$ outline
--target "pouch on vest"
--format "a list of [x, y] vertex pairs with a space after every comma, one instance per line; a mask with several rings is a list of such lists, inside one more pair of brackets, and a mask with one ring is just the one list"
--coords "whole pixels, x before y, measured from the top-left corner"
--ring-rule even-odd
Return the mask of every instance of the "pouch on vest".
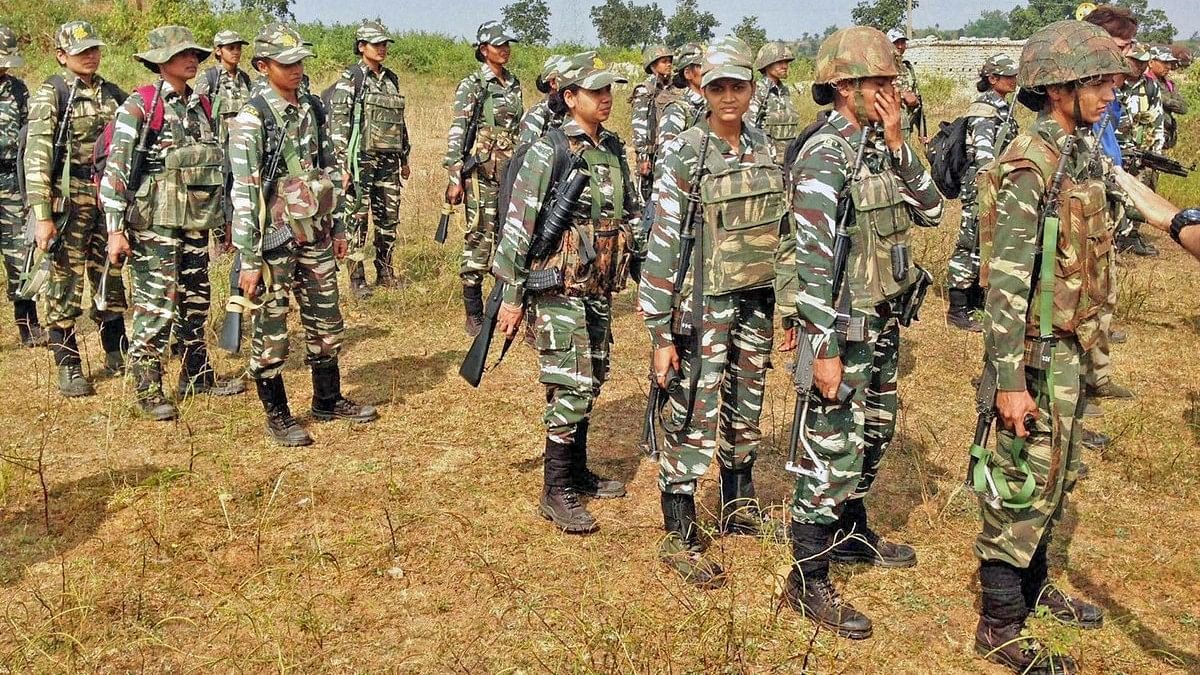
[[[572, 228], [565, 233], [561, 240], [559, 251], [537, 267], [542, 268], [560, 268], [563, 273], [563, 293], [575, 297], [600, 297], [622, 290], [624, 285], [630, 238], [629, 230], [622, 221], [609, 218], [576, 220]], [[591, 241], [596, 257], [590, 264], [585, 264], [580, 245], [580, 241]]]
[[173, 194], [182, 195], [181, 199], [172, 200], [174, 226], [189, 231], [207, 230], [224, 225], [225, 181], [223, 169], [224, 155], [220, 145], [215, 142], [199, 142], [179, 146], [169, 151], [164, 158], [163, 179]]
[[516, 145], [516, 137], [511, 131], [501, 127], [481, 124], [477, 132], [476, 138], [472, 153], [478, 160], [478, 171], [482, 177], [493, 182], [499, 179], [503, 174], [509, 160], [512, 156]]
[[803, 119], [790, 104], [782, 101], [776, 107], [768, 109], [763, 121], [763, 130], [774, 145], [777, 155], [778, 161], [782, 162], [789, 144], [799, 136], [804, 124]]
[[890, 170], [877, 174], [868, 174], [851, 184], [850, 193], [855, 209], [855, 224], [851, 229], [853, 245], [848, 267], [854, 297], [860, 309], [872, 309], [880, 303], [900, 296], [915, 280], [915, 271], [908, 258], [908, 233], [912, 223], [902, 192], [899, 178]]
[[401, 152], [403, 148], [405, 121], [405, 99], [402, 95], [379, 92], [366, 92], [362, 97], [362, 148], [367, 152]]
[[782, 170], [776, 165], [757, 164], [703, 177], [701, 188], [706, 254], [709, 261], [705, 283], [705, 295], [718, 295], [773, 284], [775, 276], [775, 257], [779, 245], [781, 224], [786, 212]]
[[270, 207], [272, 223], [277, 227], [285, 224], [291, 229], [297, 244], [310, 244], [321, 240], [326, 232], [325, 219], [334, 211], [335, 195], [333, 183], [323, 171], [311, 170], [301, 174], [293, 174], [280, 177]]

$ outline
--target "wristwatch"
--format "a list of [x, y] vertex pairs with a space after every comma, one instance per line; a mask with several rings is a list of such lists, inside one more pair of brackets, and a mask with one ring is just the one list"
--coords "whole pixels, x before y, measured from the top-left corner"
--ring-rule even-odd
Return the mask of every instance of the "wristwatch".
[[1172, 219], [1169, 232], [1171, 237], [1177, 244], [1181, 244], [1180, 239], [1180, 234], [1183, 229], [1195, 225], [1200, 224], [1200, 208], [1190, 208], [1179, 211]]

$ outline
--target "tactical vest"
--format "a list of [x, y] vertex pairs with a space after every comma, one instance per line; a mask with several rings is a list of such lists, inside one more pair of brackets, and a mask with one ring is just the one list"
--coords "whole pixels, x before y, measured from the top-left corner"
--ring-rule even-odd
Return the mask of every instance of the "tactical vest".
[[789, 96], [782, 93], [778, 96], [773, 97], [769, 95], [763, 102], [765, 113], [762, 117], [762, 129], [774, 144], [778, 160], [782, 162], [788, 146], [799, 134], [804, 125], [802, 118], [795, 108]]
[[[127, 226], [136, 231], [150, 227], [177, 229], [185, 231], [204, 231], [224, 225], [225, 186], [224, 151], [207, 116], [200, 114], [200, 139], [194, 139], [188, 136], [174, 106], [166, 105], [163, 122], [170, 125], [173, 143], [164, 149], [161, 156], [161, 169], [149, 171], [139, 185], [133, 200], [133, 211], [127, 219]], [[144, 115], [142, 124], [150, 124], [149, 115]]]
[[[272, 226], [269, 231], [274, 231], [285, 226], [289, 228], [296, 243], [303, 245], [316, 243], [324, 239], [330, 228], [329, 215], [333, 213], [336, 197], [334, 185], [329, 176], [329, 169], [320, 166], [321, 162], [314, 162], [314, 168], [305, 170], [301, 163], [296, 137], [285, 133], [281, 150], [287, 173], [277, 179], [272, 199], [268, 207]], [[282, 126], [283, 122], [272, 108], [271, 113], [276, 116], [275, 123]], [[318, 120], [310, 115], [309, 124], [319, 124]]]
[[368, 89], [362, 96], [362, 148], [368, 153], [398, 153], [404, 149], [405, 127], [405, 97], [401, 94], [381, 90], [373, 91]]
[[498, 180], [503, 174], [517, 144], [517, 130], [513, 128], [498, 126], [496, 122], [496, 111], [495, 100], [489, 91], [489, 83], [485, 80], [479, 79], [480, 95], [485, 97], [474, 145], [470, 152], [478, 158], [478, 173], [491, 182]]
[[223, 128], [227, 128], [228, 122], [239, 113], [250, 97], [250, 86], [242, 86], [246, 83], [242, 71], [237, 71], [232, 78], [232, 86], [223, 86], [221, 82], [221, 76], [225, 74], [222, 68], [213, 79], [215, 85], [210, 88], [208, 94], [212, 102], [213, 113], [220, 121]]
[[[1099, 312], [1109, 293], [1113, 282], [1112, 255], [1113, 240], [1109, 226], [1107, 192], [1103, 180], [1098, 178], [1073, 179], [1068, 176], [1062, 180], [1058, 213], [1060, 220], [1054, 268], [1052, 326], [1056, 336], [1075, 336], [1083, 349], [1091, 349], [1099, 337]], [[999, 159], [990, 164], [979, 180], [980, 284], [988, 287], [996, 230], [998, 223], [997, 198], [1006, 176], [1018, 170], [1034, 169], [1040, 173], [1046, 186], [1051, 184], [1060, 154], [1058, 150], [1039, 136], [1029, 132], [1019, 135]], [[1039, 337], [1040, 304], [1035, 299], [1030, 305], [1026, 322], [1026, 337]], [[1039, 285], [1039, 270], [1033, 269], [1031, 284], [1035, 290]]]

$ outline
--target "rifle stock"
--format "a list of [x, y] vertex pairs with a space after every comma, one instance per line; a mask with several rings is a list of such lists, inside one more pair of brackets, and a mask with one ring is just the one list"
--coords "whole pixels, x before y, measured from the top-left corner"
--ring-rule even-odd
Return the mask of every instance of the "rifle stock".
[[[474, 339], [471, 346], [460, 367], [459, 374], [473, 387], [478, 387], [486, 367], [486, 362], [496, 329], [498, 313], [501, 305], [506, 282], [497, 280], [495, 285], [485, 305], [484, 316], [480, 332]], [[512, 340], [506, 338], [501, 357], [507, 352]]]
[[219, 347], [232, 354], [240, 354], [243, 328], [243, 305], [233, 300], [242, 298], [243, 294], [240, 288], [241, 256], [238, 251], [234, 256], [232, 263], [229, 277], [230, 291], [230, 300], [227, 304], [225, 322], [222, 328], [219, 341]]
[[454, 208], [449, 202], [444, 202], [434, 238], [435, 242], [439, 244], [444, 244], [448, 237], [448, 233], [450, 218], [453, 212]]

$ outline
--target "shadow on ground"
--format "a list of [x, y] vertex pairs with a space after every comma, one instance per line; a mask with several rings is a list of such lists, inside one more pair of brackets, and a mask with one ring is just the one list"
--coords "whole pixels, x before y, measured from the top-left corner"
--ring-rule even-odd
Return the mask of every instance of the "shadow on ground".
[[406, 395], [426, 390], [436, 385], [455, 372], [465, 353], [457, 350], [446, 350], [425, 356], [406, 356], [396, 357], [359, 366], [342, 375], [343, 389], [348, 397], [359, 403], [374, 405], [401, 402]]

